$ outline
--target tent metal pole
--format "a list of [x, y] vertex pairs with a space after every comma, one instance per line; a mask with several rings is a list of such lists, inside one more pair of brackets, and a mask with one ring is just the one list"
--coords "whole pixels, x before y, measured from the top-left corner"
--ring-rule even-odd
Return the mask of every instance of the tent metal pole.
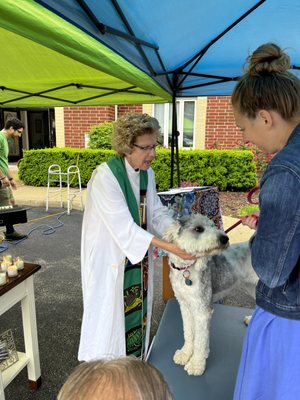
[[139, 45], [143, 45], [147, 47], [151, 48], [155, 50], [158, 50], [158, 46], [154, 44], [148, 42], [142, 39], [136, 37], [135, 35], [131, 34], [126, 34], [126, 33], [119, 30], [113, 28], [100, 22], [91, 9], [86, 3], [84, 0], [76, 0], [79, 5], [94, 24], [100, 32], [102, 34], [109, 33], [126, 39]]
[[[124, 13], [117, 0], [111, 0], [112, 3], [117, 12], [128, 31], [134, 38], [135, 36], [135, 35]], [[151, 64], [147, 56], [142, 47], [139, 43], [136, 43], [137, 47], [137, 49], [147, 66], [152, 76], [153, 76], [157, 75]], [[158, 51], [158, 46], [157, 49]]]
[[[174, 176], [174, 150], [175, 134], [176, 114], [176, 107], [176, 97], [174, 92], [173, 91], [172, 100], [172, 127], [171, 146], [171, 167], [170, 184], [170, 188], [173, 188]], [[174, 106], [175, 104], [175, 108]]]
[[231, 78], [227, 78], [221, 79], [211, 82], [207, 82], [202, 84], [186, 86], [181, 86], [179, 89], [180, 91], [190, 89], [209, 86], [218, 84], [219, 83], [223, 83], [227, 82], [236, 81], [240, 78], [238, 77], [233, 77]]
[[[178, 139], [179, 133], [177, 127], [177, 120], [176, 99], [176, 91], [173, 91], [172, 100], [172, 129], [171, 150], [171, 171], [170, 188], [172, 188], [174, 184], [174, 149], [176, 146], [176, 161], [177, 183], [178, 188], [180, 185], [180, 175], [179, 160], [179, 156]], [[176, 86], [177, 76], [175, 73], [173, 76], [173, 84], [175, 88]]]
[[[176, 159], [177, 177], [177, 187], [180, 187], [180, 173], [179, 156], [179, 147], [178, 142], [179, 132], [180, 131], [176, 130]], [[176, 101], [175, 103], [175, 110], [176, 108]], [[177, 120], [177, 115], [176, 118]]]

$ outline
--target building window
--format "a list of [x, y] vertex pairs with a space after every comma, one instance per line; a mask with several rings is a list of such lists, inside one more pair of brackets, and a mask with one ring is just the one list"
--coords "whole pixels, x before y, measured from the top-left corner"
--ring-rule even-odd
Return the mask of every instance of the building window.
[[[179, 147], [186, 148], [195, 148], [195, 120], [196, 110], [195, 106], [196, 102], [194, 99], [189, 99], [184, 98], [176, 100], [177, 116], [177, 127], [180, 134], [178, 140]], [[167, 103], [163, 104], [153, 104], [153, 115], [159, 122], [163, 136], [163, 143], [165, 147], [170, 147], [171, 142], [172, 122], [172, 103]]]

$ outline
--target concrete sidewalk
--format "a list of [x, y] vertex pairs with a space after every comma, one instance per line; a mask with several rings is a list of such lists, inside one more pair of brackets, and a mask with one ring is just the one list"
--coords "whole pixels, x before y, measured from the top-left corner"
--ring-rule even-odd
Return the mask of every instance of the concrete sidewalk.
[[[47, 187], [36, 187], [24, 185], [22, 181], [19, 180], [18, 175], [18, 170], [16, 164], [10, 164], [10, 170], [17, 183], [17, 190], [14, 191], [14, 196], [17, 204], [22, 205], [46, 207], [46, 203]], [[230, 239], [230, 243], [235, 243], [248, 240], [253, 235], [254, 231], [243, 225], [239, 225], [227, 234]], [[49, 197], [49, 207], [60, 207], [60, 196], [59, 192], [53, 193], [50, 192]], [[223, 216], [224, 230], [228, 228], [238, 221], [238, 219], [226, 216]], [[73, 198], [72, 207], [77, 210], [81, 210], [80, 203], [80, 196], [78, 195]], [[67, 206], [67, 188], [62, 189], [63, 206], [66, 210]], [[82, 188], [82, 193], [83, 205], [85, 205], [86, 193], [86, 188]], [[72, 188], [71, 193], [76, 191], [76, 188]], [[55, 188], [51, 189], [55, 191]]]

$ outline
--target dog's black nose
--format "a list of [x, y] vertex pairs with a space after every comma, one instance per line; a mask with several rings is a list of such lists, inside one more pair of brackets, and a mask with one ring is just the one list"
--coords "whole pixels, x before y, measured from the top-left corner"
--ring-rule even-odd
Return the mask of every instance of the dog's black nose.
[[220, 243], [224, 245], [228, 243], [229, 239], [229, 237], [225, 235], [221, 235], [220, 238]]

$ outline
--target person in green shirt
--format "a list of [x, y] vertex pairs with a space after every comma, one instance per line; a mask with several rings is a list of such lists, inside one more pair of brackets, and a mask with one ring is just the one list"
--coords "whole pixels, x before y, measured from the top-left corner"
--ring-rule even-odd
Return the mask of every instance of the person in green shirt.
[[[0, 206], [15, 205], [15, 201], [12, 190], [16, 190], [17, 188], [16, 184], [13, 178], [10, 174], [8, 166], [8, 156], [9, 152], [8, 139], [12, 137], [21, 137], [24, 127], [23, 123], [18, 118], [14, 117], [7, 120], [4, 127], [0, 132]], [[6, 222], [5, 240], [11, 241], [16, 240], [20, 240], [26, 237], [26, 235], [22, 235], [16, 232], [12, 224]]]

